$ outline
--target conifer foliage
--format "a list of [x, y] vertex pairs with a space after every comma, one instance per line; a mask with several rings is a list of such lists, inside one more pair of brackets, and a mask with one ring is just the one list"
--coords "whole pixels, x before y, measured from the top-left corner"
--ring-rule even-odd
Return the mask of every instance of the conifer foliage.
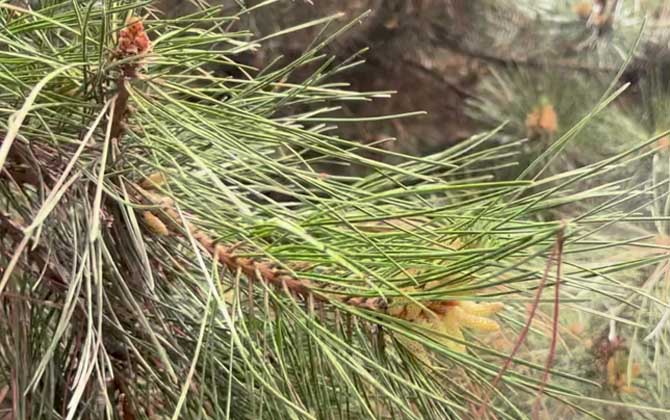
[[[127, 0], [73, 1], [46, 0], [34, 6], [0, 0], [0, 411], [11, 418], [124, 418], [410, 419], [539, 417], [558, 410], [566, 416], [597, 416], [622, 407], [648, 417], [668, 415], [667, 380], [657, 368], [668, 354], [661, 317], [667, 319], [667, 299], [655, 293], [668, 248], [663, 236], [637, 230], [666, 228], [668, 178], [617, 178], [622, 168], [632, 171], [650, 161], [662, 172], [655, 146], [668, 134], [656, 130], [608, 155], [562, 171], [545, 171], [574, 133], [585, 128], [626, 89], [615, 84], [576, 121], [564, 121], [550, 97], [532, 101], [516, 127], [525, 133], [514, 140], [502, 125], [428, 156], [407, 156], [338, 136], [337, 123], [365, 121], [338, 113], [341, 105], [386, 97], [391, 92], [356, 92], [334, 79], [361, 62], [359, 53], [338, 62], [322, 52], [348, 26], [330, 15], [257, 37], [240, 23], [275, 0], [229, 8], [194, 1], [194, 12], [167, 19], [148, 2]], [[258, 70], [238, 59], [263, 49], [268, 41], [307, 28], [320, 28], [319, 35], [304, 53], [294, 60], [273, 60]], [[517, 178], [495, 177], [518, 160], [526, 135], [554, 143]], [[610, 336], [586, 338], [579, 326], [587, 321], [596, 326], [610, 325]], [[394, 165], [367, 157], [372, 152], [397, 161]], [[375, 121], [414, 116], [409, 114], [367, 117]], [[611, 333], [625, 331], [631, 338], [612, 340]], [[653, 273], [643, 285], [630, 279]], [[639, 346], [640, 335], [653, 337]]]

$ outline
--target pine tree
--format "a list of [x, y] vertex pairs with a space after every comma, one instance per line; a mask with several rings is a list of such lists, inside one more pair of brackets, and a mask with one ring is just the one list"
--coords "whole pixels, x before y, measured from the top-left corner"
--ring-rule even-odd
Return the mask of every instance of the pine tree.
[[[660, 145], [666, 138], [658, 118], [648, 124], [643, 136], [606, 155], [560, 171], [550, 170], [574, 132], [586, 131], [624, 90], [611, 83], [593, 103], [573, 111], [581, 117], [564, 121], [553, 98], [512, 101], [527, 112], [518, 123], [498, 126], [429, 156], [409, 156], [340, 136], [337, 124], [390, 120], [418, 114], [347, 117], [338, 113], [341, 106], [386, 97], [390, 92], [357, 92], [333, 80], [361, 62], [359, 50], [346, 60], [332, 59], [322, 51], [358, 20], [337, 28], [337, 15], [317, 19], [257, 37], [240, 24], [276, 1], [232, 8], [212, 7], [199, 0], [193, 13], [167, 18], [145, 1], [113, 0], [83, 2], [76, 0], [23, 5], [0, 1], [0, 298], [0, 405], [11, 418], [337, 418], [530, 418], [557, 411], [564, 418], [581, 415], [597, 417], [606, 409], [625, 407], [644, 416], [667, 416], [666, 380], [658, 366], [668, 352], [663, 326], [668, 300], [655, 294], [669, 245], [649, 230], [666, 228], [667, 176], [641, 180], [635, 171], [650, 160], [662, 174]], [[259, 70], [241, 62], [272, 40], [306, 28], [320, 28], [313, 43], [296, 60], [272, 60]], [[589, 346], [578, 326], [587, 318], [592, 325], [624, 325], [638, 338], [651, 327], [656, 359], [633, 359], [625, 346], [595, 336]], [[559, 138], [513, 178], [498, 175], [519, 163], [526, 133], [541, 140]], [[573, 362], [572, 349], [592, 364], [593, 374]], [[621, 403], [621, 390], [640, 388], [633, 403]], [[630, 279], [654, 272], [643, 286]]]

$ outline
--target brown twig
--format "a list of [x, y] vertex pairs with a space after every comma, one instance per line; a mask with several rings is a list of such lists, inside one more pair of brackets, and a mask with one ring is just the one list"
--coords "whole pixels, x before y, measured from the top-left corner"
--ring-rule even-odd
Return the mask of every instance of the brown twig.
[[[287, 289], [294, 295], [308, 301], [311, 297], [315, 302], [326, 303], [337, 301], [352, 306], [373, 311], [383, 311], [387, 308], [384, 299], [380, 297], [367, 297], [333, 296], [316, 289], [309, 280], [296, 277], [287, 270], [282, 269], [272, 262], [236, 255], [235, 250], [240, 244], [229, 246], [217, 243], [213, 238], [190, 222], [186, 222], [184, 227], [195, 240], [216, 259], [221, 262], [232, 272], [240, 271], [251, 281], [258, 279], [280, 290]], [[161, 206], [163, 219], [167, 218], [166, 222], [171, 225], [181, 225], [177, 221], [181, 219], [171, 199], [148, 191], [138, 185], [134, 185], [135, 189], [141, 193], [135, 197], [138, 201]], [[168, 227], [167, 231], [173, 234], [184, 236], [181, 232], [172, 231]]]
[[118, 142], [125, 128], [125, 119], [127, 115], [127, 110], [129, 94], [126, 84], [126, 79], [125, 74], [121, 74], [118, 79], [117, 84], [118, 89], [114, 107], [114, 114], [112, 117], [112, 124], [110, 132], [110, 137]]
[[[62, 286], [66, 285], [66, 280], [67, 276], [62, 273], [50, 263], [48, 258], [49, 252], [44, 246], [39, 245], [27, 253], [28, 258], [32, 259], [40, 267], [44, 270], [45, 277], [54, 283]], [[15, 240], [19, 240], [23, 239], [24, 233], [24, 228], [17, 222], [13, 220], [7, 215], [1, 212], [0, 213], [0, 228], [13, 238]]]
[[552, 335], [549, 353], [546, 362], [541, 384], [537, 394], [536, 400], [533, 406], [533, 419], [539, 419], [539, 407], [541, 400], [541, 396], [549, 380], [550, 370], [552, 364], [555, 357], [556, 348], [558, 339], [559, 307], [560, 296], [559, 289], [560, 284], [563, 246], [564, 240], [563, 236], [564, 232], [564, 228], [561, 228], [558, 233], [556, 246], [557, 246], [556, 278], [554, 300], [553, 322], [552, 329]]
[[139, 58], [151, 51], [151, 42], [144, 28], [144, 25], [141, 19], [137, 17], [132, 17], [126, 22], [126, 26], [120, 30], [119, 34], [118, 45], [115, 55], [118, 58], [134, 57], [136, 59], [121, 65], [121, 72], [117, 80], [117, 96], [115, 102], [115, 112], [112, 119], [111, 138], [119, 141], [125, 127], [125, 120], [127, 116], [129, 92], [127, 86], [128, 80], [137, 78], [139, 69], [143, 66], [143, 61]]
[[[502, 367], [494, 379], [491, 383], [491, 387], [495, 390], [504, 374], [510, 367], [516, 354], [524, 343], [537, 310], [539, 303], [552, 262], [557, 256], [558, 252], [562, 251], [563, 241], [564, 227], [561, 227], [557, 235], [557, 241], [546, 263], [543, 275], [538, 286], [537, 291], [532, 304], [531, 309], [525, 324], [518, 337], [515, 345], [512, 351], [505, 361]], [[476, 418], [485, 418], [488, 407], [488, 400], [490, 393], [482, 399], [481, 405], [476, 415]]]

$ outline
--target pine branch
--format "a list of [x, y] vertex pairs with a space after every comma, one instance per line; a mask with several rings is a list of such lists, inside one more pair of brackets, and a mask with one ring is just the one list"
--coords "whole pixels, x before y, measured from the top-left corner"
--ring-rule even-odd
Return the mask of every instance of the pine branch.
[[[190, 222], [186, 222], [184, 229], [206, 249], [214, 259], [222, 262], [233, 273], [240, 271], [251, 281], [258, 279], [281, 290], [288, 290], [291, 294], [300, 297], [306, 301], [312, 298], [321, 303], [331, 303], [337, 300], [349, 305], [373, 311], [384, 311], [386, 307], [383, 297], [371, 298], [351, 296], [333, 297], [316, 289], [310, 281], [296, 277], [287, 270], [282, 270], [273, 262], [238, 256], [234, 251], [242, 244], [226, 245], [218, 243], [208, 234]], [[171, 198], [146, 190], [156, 182], [145, 183], [144, 187], [137, 185], [132, 186], [138, 191], [136, 199], [141, 203], [160, 207], [166, 217], [165, 224], [155, 213], [144, 211], [144, 217], [150, 226], [152, 231], [161, 235], [185, 236], [180, 231], [172, 230], [167, 226], [179, 227], [181, 218]], [[161, 178], [163, 177], [151, 176], [147, 180]]]

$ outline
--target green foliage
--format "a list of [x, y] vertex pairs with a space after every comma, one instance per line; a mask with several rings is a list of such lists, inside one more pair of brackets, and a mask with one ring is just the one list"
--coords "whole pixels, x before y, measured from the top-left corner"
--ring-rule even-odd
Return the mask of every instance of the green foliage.
[[[559, 351], [551, 364], [551, 307], [556, 304], [604, 323], [613, 321], [646, 333], [668, 305], [626, 279], [660, 263], [659, 255], [626, 255], [633, 239], [614, 240], [603, 231], [636, 219], [651, 223], [665, 219], [637, 210], [665, 196], [666, 181], [597, 183], [648, 158], [653, 137], [572, 170], [509, 181], [494, 181], [494, 171], [511, 165], [523, 144], [517, 141], [495, 144], [497, 131], [481, 134], [428, 157], [404, 156], [329, 134], [333, 123], [358, 120], [337, 116], [337, 102], [369, 100], [389, 94], [354, 92], [328, 79], [358, 62], [335, 63], [320, 51], [338, 34], [316, 38], [311, 49], [292, 62], [278, 60], [260, 70], [238, 63], [239, 53], [257, 51], [269, 39], [315, 25], [334, 25], [334, 17], [316, 20], [258, 40], [236, 23], [252, 9], [234, 11], [205, 7], [187, 16], [164, 20], [145, 2], [105, 0], [101, 2], [53, 1], [34, 11], [0, 1], [0, 170], [0, 252], [2, 308], [0, 323], [0, 389], [12, 390], [3, 402], [16, 418], [404, 418], [472, 418], [483, 406], [500, 418], [528, 418], [535, 401], [596, 417], [598, 406], [617, 406], [616, 396], [597, 394], [602, 377], [587, 377]], [[430, 306], [446, 307], [460, 301], [503, 301], [506, 308], [495, 317], [502, 331], [487, 335], [466, 331], [464, 338], [445, 335], [385, 310], [394, 301], [411, 302], [432, 317]], [[118, 50], [129, 16], [142, 16], [153, 50], [139, 55]], [[514, 342], [528, 320], [527, 305], [537, 297], [541, 315], [532, 319], [526, 347], [515, 353], [505, 342]], [[662, 395], [629, 406], [639, 412], [668, 415]], [[616, 305], [633, 306], [654, 306], [652, 319], [608, 311]], [[369, 152], [392, 155], [403, 162], [393, 166], [364, 157]], [[340, 166], [360, 167], [362, 176], [345, 176], [323, 170]], [[548, 210], [571, 209], [564, 221], [541, 220]], [[597, 119], [585, 103], [586, 118], [572, 120], [583, 131]], [[557, 243], [564, 237], [561, 276], [555, 273]], [[408, 341], [427, 351], [427, 359], [409, 351]], [[147, 212], [164, 221], [166, 230], [154, 228]], [[292, 74], [309, 69], [311, 76], [294, 83]], [[156, 173], [163, 174], [165, 182], [144, 183]], [[602, 109], [617, 94], [591, 104]], [[466, 352], [455, 351], [449, 342], [466, 344]], [[598, 205], [575, 213], [584, 200]], [[551, 149], [542, 158], [553, 159], [561, 149]], [[601, 306], [589, 307], [595, 296]]]

